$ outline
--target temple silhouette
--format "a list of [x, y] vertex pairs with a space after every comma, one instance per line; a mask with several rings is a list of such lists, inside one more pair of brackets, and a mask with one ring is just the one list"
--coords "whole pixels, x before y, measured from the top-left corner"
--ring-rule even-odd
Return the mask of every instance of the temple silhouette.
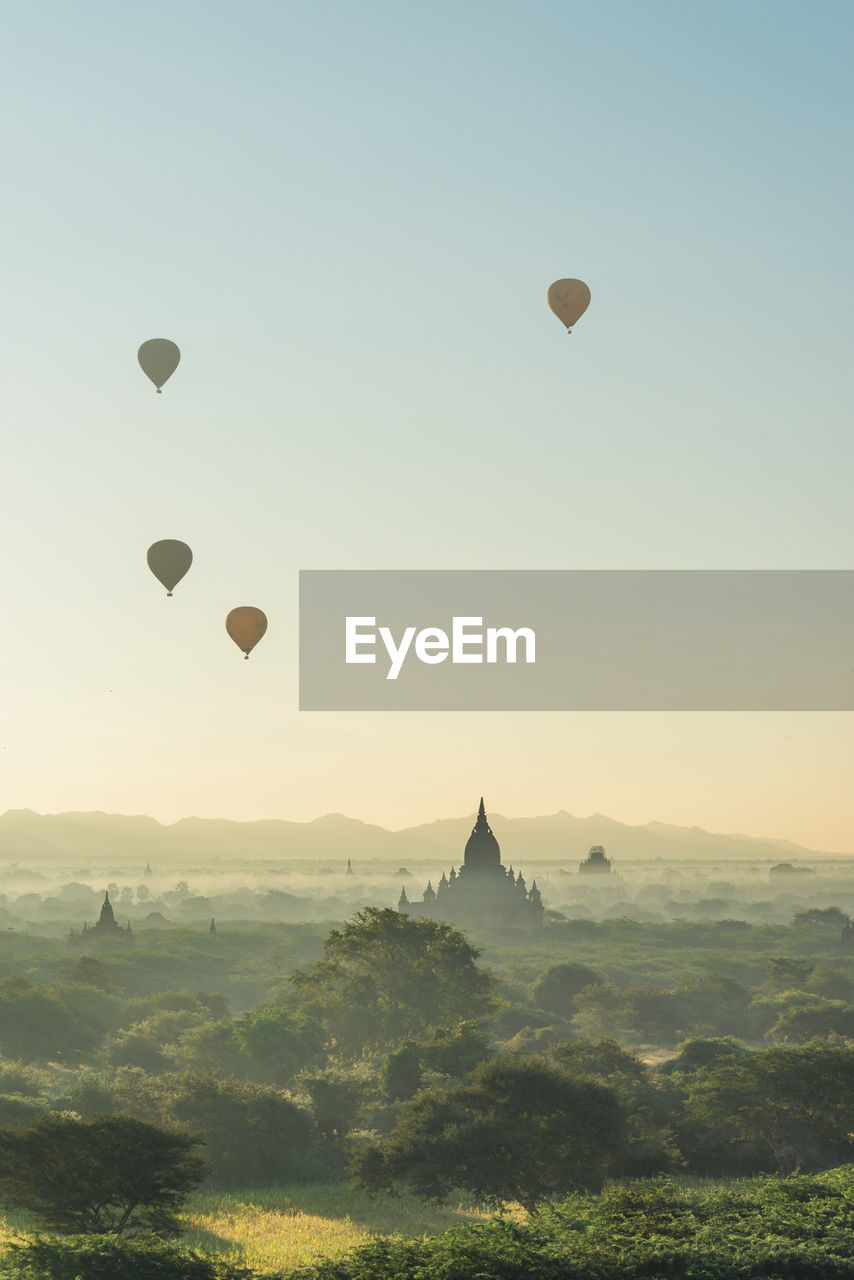
[[610, 874], [612, 869], [611, 862], [605, 855], [605, 848], [600, 845], [595, 845], [590, 848], [587, 858], [579, 864], [579, 873], [584, 874]]
[[132, 932], [129, 920], [125, 929], [116, 922], [113, 908], [107, 891], [101, 908], [98, 922], [90, 928], [85, 922], [79, 935], [72, 928], [69, 933], [68, 941], [84, 941], [93, 937], [110, 936], [132, 939]]
[[543, 922], [543, 902], [535, 880], [529, 891], [521, 871], [515, 876], [512, 866], [507, 869], [502, 865], [500, 847], [489, 825], [481, 797], [476, 823], [466, 844], [463, 862], [458, 872], [452, 867], [449, 875], [443, 874], [435, 891], [429, 881], [421, 901], [409, 900], [404, 886], [398, 904], [398, 911], [404, 914], [434, 919], [462, 925], [495, 924], [538, 926]]

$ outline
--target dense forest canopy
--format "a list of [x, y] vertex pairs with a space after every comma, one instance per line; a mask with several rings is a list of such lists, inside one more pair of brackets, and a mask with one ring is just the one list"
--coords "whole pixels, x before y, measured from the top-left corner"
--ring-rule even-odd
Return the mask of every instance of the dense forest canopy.
[[[199, 1180], [222, 1193], [288, 1185], [341, 1185], [453, 1204], [460, 1197], [517, 1214], [517, 1226], [473, 1228], [452, 1246], [484, 1261], [495, 1249], [512, 1251], [519, 1274], [548, 1275], [554, 1249], [584, 1260], [585, 1275], [597, 1275], [588, 1246], [619, 1204], [685, 1205], [682, 1178], [796, 1178], [813, 1205], [832, 1184], [808, 1180], [854, 1163], [854, 956], [845, 941], [848, 916], [838, 905], [806, 906], [782, 923], [552, 919], [540, 930], [482, 927], [474, 932], [368, 905], [336, 925], [220, 922], [216, 929], [179, 927], [79, 940], [10, 931], [0, 934], [0, 1198], [56, 1231], [86, 1233], [93, 1243], [21, 1243], [7, 1255], [35, 1276], [60, 1277], [93, 1250], [125, 1267], [134, 1249], [154, 1277], [174, 1266], [225, 1277], [228, 1264], [143, 1239], [180, 1229], [182, 1206]], [[380, 1276], [384, 1266], [452, 1265], [438, 1243], [367, 1248], [354, 1263], [330, 1263], [316, 1275]], [[692, 1218], [737, 1209], [746, 1223], [760, 1201], [777, 1216], [789, 1212], [766, 1183], [736, 1201], [709, 1197], [691, 1208]], [[59, 1208], [45, 1173], [57, 1160], [77, 1191]], [[146, 1133], [152, 1135], [151, 1162], [116, 1159]], [[85, 1177], [76, 1178], [69, 1135], [85, 1132]], [[685, 1237], [681, 1245], [686, 1277], [704, 1251]], [[97, 1137], [111, 1132], [115, 1141], [98, 1172]], [[793, 1267], [808, 1245], [792, 1236], [786, 1245]], [[140, 1238], [120, 1247], [107, 1241], [129, 1230]], [[616, 1195], [635, 1178], [650, 1190]], [[113, 1180], [107, 1196], [97, 1192], [100, 1175]], [[589, 1217], [582, 1248], [577, 1215]], [[720, 1238], [720, 1258], [738, 1253]]]

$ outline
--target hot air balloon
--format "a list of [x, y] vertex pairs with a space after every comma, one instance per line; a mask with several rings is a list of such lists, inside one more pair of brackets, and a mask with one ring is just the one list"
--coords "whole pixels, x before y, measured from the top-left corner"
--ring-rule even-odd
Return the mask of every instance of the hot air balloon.
[[260, 609], [249, 606], [242, 606], [231, 610], [226, 619], [226, 629], [230, 637], [244, 653], [247, 660], [250, 652], [267, 631], [267, 619], [265, 615]]
[[566, 327], [568, 332], [583, 314], [589, 305], [591, 298], [590, 289], [584, 282], [576, 279], [563, 279], [553, 282], [547, 291], [547, 300], [550, 308]]
[[147, 553], [147, 563], [153, 574], [167, 589], [167, 595], [171, 597], [173, 589], [188, 571], [192, 563], [193, 555], [189, 546], [182, 541], [167, 539], [152, 544]]
[[143, 371], [155, 385], [158, 395], [162, 387], [176, 369], [180, 360], [180, 351], [176, 344], [167, 338], [149, 339], [141, 345], [138, 351], [138, 361]]

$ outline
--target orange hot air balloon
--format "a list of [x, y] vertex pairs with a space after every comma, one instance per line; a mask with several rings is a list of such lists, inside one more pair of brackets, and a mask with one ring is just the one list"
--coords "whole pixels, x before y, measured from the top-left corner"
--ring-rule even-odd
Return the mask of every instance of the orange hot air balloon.
[[251, 651], [265, 633], [268, 625], [266, 616], [260, 609], [249, 606], [242, 606], [231, 610], [226, 619], [226, 629], [230, 637], [244, 653], [247, 660]]
[[138, 351], [138, 361], [143, 371], [155, 385], [158, 395], [162, 387], [175, 371], [180, 360], [180, 351], [177, 345], [169, 339], [150, 339], [141, 345]]
[[569, 331], [588, 308], [591, 298], [590, 288], [582, 281], [574, 279], [562, 279], [552, 283], [547, 292], [548, 305], [555, 315], [559, 318]]
[[147, 563], [153, 574], [167, 589], [167, 595], [171, 597], [174, 588], [185, 575], [192, 564], [193, 554], [189, 546], [182, 541], [167, 539], [152, 544], [147, 553]]

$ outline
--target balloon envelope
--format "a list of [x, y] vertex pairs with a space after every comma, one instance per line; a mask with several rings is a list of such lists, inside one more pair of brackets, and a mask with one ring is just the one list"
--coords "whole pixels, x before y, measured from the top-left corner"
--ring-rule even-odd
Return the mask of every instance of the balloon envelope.
[[568, 328], [576, 322], [586, 310], [591, 300], [590, 288], [582, 281], [574, 279], [562, 279], [553, 283], [549, 288], [547, 294], [548, 305], [553, 312]]
[[176, 344], [170, 340], [161, 338], [148, 340], [141, 345], [138, 351], [138, 361], [143, 371], [154, 384], [158, 392], [176, 369], [180, 359], [180, 351]]
[[267, 619], [264, 613], [258, 608], [247, 606], [242, 606], [231, 610], [226, 619], [226, 630], [232, 639], [248, 658], [250, 652], [267, 631]]
[[193, 555], [189, 546], [182, 541], [167, 539], [152, 544], [147, 553], [147, 563], [153, 574], [167, 588], [167, 594], [171, 596], [173, 589], [188, 571], [192, 563]]

